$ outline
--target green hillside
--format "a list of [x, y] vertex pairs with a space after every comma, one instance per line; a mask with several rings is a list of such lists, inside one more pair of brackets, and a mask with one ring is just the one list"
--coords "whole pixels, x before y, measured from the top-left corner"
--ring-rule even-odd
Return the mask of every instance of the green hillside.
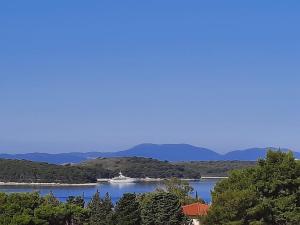
[[88, 168], [96, 171], [99, 178], [101, 177], [101, 174], [104, 168], [112, 172], [111, 173], [110, 176], [116, 176], [121, 170], [124, 175], [131, 177], [140, 178], [150, 177], [153, 178], [168, 178], [172, 177], [183, 178], [201, 178], [200, 172], [188, 169], [183, 166], [179, 165], [175, 165], [170, 163], [166, 161], [161, 161], [153, 159], [148, 158], [136, 157], [123, 157], [121, 158], [100, 158], [93, 160], [87, 161], [80, 164], [81, 167]]
[[171, 163], [167, 161], [161, 161], [154, 159], [138, 157], [122, 157], [120, 158], [102, 158], [86, 161], [80, 164], [70, 165], [58, 165], [21, 160], [0, 159], [0, 182], [18, 182], [51, 183], [87, 183], [96, 182], [96, 178], [111, 178], [118, 175], [120, 171], [127, 176], [135, 178], [143, 178], [147, 177], [156, 178], [172, 178], [170, 177], [197, 179], [203, 176], [227, 176], [229, 171], [254, 166], [256, 162], [222, 161], [213, 161], [209, 162], [205, 161], [181, 162], [177, 163]]
[[88, 183], [96, 181], [96, 177], [95, 172], [86, 168], [81, 168], [77, 166], [73, 166], [67, 165], [66, 166], [43, 163], [34, 162], [23, 160], [18, 160], [0, 159], [0, 182], [24, 182], [57, 183]]
[[185, 170], [193, 171], [197, 172], [196, 171], [200, 172], [202, 176], [228, 176], [230, 171], [238, 169], [250, 168], [255, 166], [257, 162], [255, 161], [193, 161], [189, 162], [185, 162], [173, 163], [176, 165], [184, 166]]

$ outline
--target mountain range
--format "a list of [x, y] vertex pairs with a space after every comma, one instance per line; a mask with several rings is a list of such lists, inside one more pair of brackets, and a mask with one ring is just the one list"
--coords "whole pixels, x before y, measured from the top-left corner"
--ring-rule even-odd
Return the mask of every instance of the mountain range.
[[[186, 144], [140, 144], [129, 149], [116, 152], [90, 152], [82, 153], [78, 152], [62, 153], [53, 154], [43, 153], [6, 154], [0, 154], [0, 158], [9, 159], [29, 160], [31, 161], [44, 162], [56, 164], [77, 163], [87, 160], [102, 157], [108, 158], [117, 157], [134, 157], [132, 156], [150, 158], [161, 160], [174, 161], [210, 161], [225, 160], [230, 161], [234, 160], [245, 161], [254, 161], [260, 158], [264, 158], [268, 149], [276, 149], [274, 148], [252, 148], [241, 150], [232, 151], [225, 154], [221, 154], [209, 149]], [[300, 152], [293, 152], [296, 159], [300, 159]], [[287, 149], [281, 149], [281, 151], [287, 152]]]

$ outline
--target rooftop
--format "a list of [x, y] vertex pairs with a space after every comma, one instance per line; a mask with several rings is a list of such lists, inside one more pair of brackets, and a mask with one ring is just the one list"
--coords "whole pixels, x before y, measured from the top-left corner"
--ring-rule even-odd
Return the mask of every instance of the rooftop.
[[192, 204], [183, 206], [183, 211], [186, 216], [202, 216], [207, 215], [209, 209], [209, 205], [200, 203], [194, 203]]

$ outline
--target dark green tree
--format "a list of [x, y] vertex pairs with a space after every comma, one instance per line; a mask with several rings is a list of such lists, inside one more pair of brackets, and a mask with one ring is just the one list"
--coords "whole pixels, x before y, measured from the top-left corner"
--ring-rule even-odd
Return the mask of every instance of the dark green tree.
[[113, 216], [112, 208], [113, 206], [111, 199], [107, 193], [103, 201], [100, 197], [99, 191], [97, 190], [91, 201], [88, 205], [88, 209], [90, 210], [91, 217], [90, 215], [90, 225], [107, 225], [112, 224]]
[[69, 196], [67, 199], [67, 204], [71, 204], [79, 206], [79, 207], [84, 208], [85, 204], [84, 198], [81, 196]]
[[259, 160], [258, 165], [254, 168], [236, 171], [232, 172], [229, 178], [217, 184], [212, 194], [212, 206], [205, 221], [206, 225], [230, 225], [234, 224], [239, 225], [299, 225], [300, 217], [300, 163], [294, 159], [292, 153], [285, 153], [278, 151], [268, 151], [267, 156], [265, 160]]
[[107, 193], [106, 193], [102, 203], [103, 205], [104, 216], [106, 221], [106, 225], [109, 225], [114, 224], [114, 217], [113, 208], [114, 206], [111, 199], [110, 195]]
[[156, 192], [152, 193], [146, 194], [141, 198], [141, 209], [142, 225], [180, 225], [191, 224], [183, 214], [180, 202], [177, 196], [173, 194], [165, 192]]
[[43, 199], [44, 199], [44, 204], [48, 205], [57, 206], [60, 204], [59, 200], [55, 197], [52, 191], [50, 191], [50, 193], [46, 195]]
[[36, 209], [34, 213], [35, 218], [38, 223], [36, 224], [49, 225], [65, 225], [70, 221], [71, 215], [64, 205], [55, 206], [50, 204], [44, 204]]
[[102, 211], [102, 202], [101, 200], [99, 191], [97, 189], [97, 191], [93, 197], [88, 205], [88, 207], [91, 213], [90, 220], [90, 225], [94, 225], [103, 224]]
[[197, 199], [196, 199], [191, 196], [193, 192], [194, 189], [193, 188], [189, 183], [188, 181], [183, 180], [176, 178], [172, 178], [167, 180], [166, 180], [162, 189], [158, 189], [158, 191], [165, 191], [175, 195], [179, 200], [182, 205], [189, 204], [199, 201], [201, 202], [205, 202], [197, 196]]
[[141, 216], [140, 207], [139, 203], [135, 194], [127, 193], [122, 196], [122, 197], [117, 203], [115, 209], [115, 216], [116, 224], [119, 225], [140, 225], [141, 223]]

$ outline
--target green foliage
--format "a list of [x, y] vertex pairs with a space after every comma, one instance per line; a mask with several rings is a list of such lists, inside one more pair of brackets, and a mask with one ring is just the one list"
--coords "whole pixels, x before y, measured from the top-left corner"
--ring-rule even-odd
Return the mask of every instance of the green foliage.
[[211, 209], [205, 221], [205, 224], [224, 225], [230, 224], [253, 225], [295, 225], [299, 224], [300, 218], [300, 164], [293, 157], [292, 153], [286, 153], [269, 151], [265, 160], [259, 160], [257, 167], [232, 172], [229, 178], [217, 184], [212, 194], [213, 200]]
[[111, 201], [111, 199], [107, 193], [104, 199], [100, 199], [100, 195], [98, 191], [97, 191], [95, 195], [93, 197], [91, 201], [88, 205], [88, 209], [89, 209], [91, 214], [89, 222], [89, 225], [107, 225], [112, 224], [113, 220], [113, 213], [112, 209], [113, 205]]
[[99, 158], [95, 160], [91, 160], [83, 163], [79, 166], [86, 168], [96, 171], [97, 177], [101, 178], [103, 167], [110, 171], [109, 176], [112, 177], [117, 175], [121, 170], [124, 175], [131, 177], [138, 178], [152, 177], [150, 178], [169, 178], [173, 177], [182, 178], [201, 178], [199, 171], [188, 169], [181, 165], [176, 165], [166, 161], [161, 161], [153, 159], [148, 158], [136, 157], [122, 157], [120, 158]]
[[45, 205], [58, 206], [60, 204], [59, 200], [55, 197], [52, 191], [50, 193], [43, 198], [43, 201]]
[[34, 162], [23, 160], [18, 160], [0, 159], [0, 181], [5, 182], [26, 182], [30, 183], [34, 182], [45, 183], [87, 183], [96, 182], [96, 176], [95, 171], [89, 169], [76, 166], [70, 166], [54, 165], [46, 163], [42, 163]]
[[165, 161], [161, 161], [153, 159], [138, 157], [122, 157], [120, 158], [100, 158], [88, 161], [78, 165], [56, 165], [45, 163], [34, 162], [23, 160], [18, 160], [0, 159], [0, 181], [5, 182], [26, 182], [30, 183], [34, 182], [39, 183], [87, 183], [96, 182], [96, 178], [109, 178], [118, 175], [119, 171], [130, 177], [141, 178], [149, 177], [154, 178], [169, 178], [173, 177], [182, 178], [199, 178], [203, 175], [210, 176], [226, 176], [228, 172], [233, 169], [255, 166], [255, 162], [243, 162], [233, 161], [227, 162], [216, 161], [206, 162], [202, 161], [198, 162], [188, 162], [172, 163]]
[[158, 189], [158, 191], [165, 191], [175, 195], [179, 200], [182, 205], [194, 203], [192, 202], [205, 202], [197, 197], [197, 199], [191, 197], [191, 193], [192, 194], [194, 189], [193, 188], [189, 183], [188, 181], [183, 180], [176, 178], [172, 178], [165, 181], [164, 182], [164, 188], [162, 189]]
[[115, 209], [115, 213], [116, 225], [140, 225], [141, 223], [141, 216], [140, 207], [139, 203], [135, 194], [127, 193], [123, 195], [123, 196], [118, 202]]
[[67, 199], [67, 204], [71, 204], [76, 205], [82, 208], [85, 206], [85, 202], [83, 197], [81, 196], [69, 196]]
[[38, 193], [22, 193], [10, 194], [0, 193], [0, 224], [3, 225], [111, 225], [115, 224], [120, 225], [185, 225], [190, 223], [182, 212], [181, 205], [178, 197], [173, 194], [165, 192], [157, 192], [145, 194], [138, 197], [134, 194], [124, 194], [117, 204], [114, 211], [110, 196], [107, 193], [102, 200], [98, 191], [93, 197], [87, 207], [84, 206], [82, 197], [69, 197], [67, 203], [59, 202], [52, 193], [42, 198]]
[[229, 175], [230, 171], [238, 169], [242, 169], [254, 167], [255, 166], [257, 162], [255, 161], [193, 161], [189, 162], [177, 162], [172, 164], [179, 165], [185, 168], [185, 170], [197, 172], [199, 173], [200, 172], [202, 176], [221, 176], [225, 177]]
[[20, 193], [8, 194], [0, 193], [0, 224], [3, 225], [71, 225], [86, 225], [89, 217], [89, 212], [88, 210], [73, 204], [65, 204], [58, 201], [51, 193], [44, 197], [40, 197], [39, 193]]
[[141, 197], [141, 209], [142, 225], [179, 225], [190, 224], [186, 217], [183, 214], [182, 210], [181, 205], [178, 198], [174, 194], [163, 192], [156, 192], [147, 194]]

